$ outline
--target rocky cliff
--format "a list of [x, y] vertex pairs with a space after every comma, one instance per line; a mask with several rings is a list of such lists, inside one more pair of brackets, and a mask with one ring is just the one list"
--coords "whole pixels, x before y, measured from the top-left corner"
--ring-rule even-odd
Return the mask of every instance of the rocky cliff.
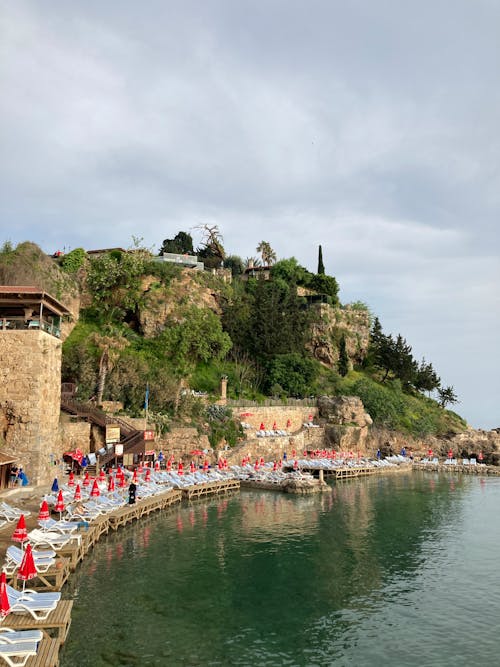
[[335, 308], [327, 304], [321, 304], [316, 306], [318, 318], [311, 328], [311, 339], [307, 346], [315, 358], [326, 366], [332, 368], [336, 366], [339, 358], [339, 345], [341, 338], [345, 337], [347, 354], [352, 364], [361, 363], [365, 357], [369, 346], [370, 320], [369, 311], [358, 309], [348, 305], [342, 308]]

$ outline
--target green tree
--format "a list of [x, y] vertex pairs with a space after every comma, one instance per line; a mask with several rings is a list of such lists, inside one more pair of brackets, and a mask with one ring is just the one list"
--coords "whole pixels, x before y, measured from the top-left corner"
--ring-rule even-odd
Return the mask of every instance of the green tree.
[[449, 404], [454, 404], [458, 402], [458, 398], [454, 391], [453, 386], [450, 386], [443, 388], [438, 389], [439, 403], [443, 408]]
[[271, 361], [268, 368], [267, 384], [269, 389], [274, 386], [278, 386], [282, 388], [284, 392], [290, 396], [298, 397], [302, 397], [311, 393], [312, 389], [311, 385], [317, 374], [317, 368], [312, 360], [297, 353], [290, 353], [277, 355]]
[[205, 362], [214, 359], [223, 359], [229, 351], [232, 345], [231, 340], [227, 333], [222, 330], [221, 321], [212, 311], [191, 306], [183, 311], [183, 321], [174, 322], [162, 332], [160, 337], [165, 355], [170, 359], [175, 374], [179, 382], [174, 409], [178, 410], [180, 394], [185, 381], [188, 381], [196, 366], [200, 361]]
[[422, 359], [422, 360], [414, 376], [413, 383], [417, 391], [424, 391], [431, 392], [439, 388], [441, 380], [434, 370], [431, 364]]
[[325, 269], [323, 261], [322, 248], [321, 244], [320, 246], [319, 244], [318, 261], [318, 265], [317, 274], [324, 275], [325, 273]]
[[288, 285], [293, 284], [304, 286], [308, 285], [313, 275], [309, 271], [299, 264], [295, 257], [281, 260], [272, 266], [271, 271], [271, 276], [273, 280], [281, 280]]
[[309, 283], [309, 287], [318, 293], [326, 295], [330, 298], [332, 305], [338, 305], [339, 302], [338, 297], [338, 293], [339, 287], [337, 281], [334, 277], [322, 274], [313, 275]]
[[244, 265], [243, 261], [240, 256], [234, 255], [229, 255], [224, 260], [224, 268], [230, 269], [233, 277], [241, 275], [244, 271]]
[[342, 335], [340, 340], [339, 347], [339, 351], [338, 370], [339, 374], [343, 377], [347, 375], [349, 368], [349, 358], [347, 352], [345, 335]]
[[194, 253], [192, 236], [188, 233], [180, 230], [173, 239], [165, 239], [163, 242], [159, 252], [160, 255], [164, 253], [186, 254], [193, 255]]

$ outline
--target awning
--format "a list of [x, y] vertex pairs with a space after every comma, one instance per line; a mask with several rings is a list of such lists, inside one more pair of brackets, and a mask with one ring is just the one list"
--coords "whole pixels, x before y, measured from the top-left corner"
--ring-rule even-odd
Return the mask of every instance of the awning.
[[0, 452], [0, 465], [6, 465], [12, 463], [13, 463], [18, 459], [13, 454], [2, 452]]

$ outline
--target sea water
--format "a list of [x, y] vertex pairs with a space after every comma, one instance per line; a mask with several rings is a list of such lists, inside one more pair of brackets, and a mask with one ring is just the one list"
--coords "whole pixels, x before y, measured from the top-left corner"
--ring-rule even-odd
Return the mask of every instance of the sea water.
[[288, 666], [423, 667], [496, 666], [500, 664], [500, 585], [498, 579], [500, 556], [500, 479], [418, 472], [366, 478], [333, 484], [331, 494], [304, 496], [242, 490], [240, 494], [182, 506], [158, 513], [102, 539], [73, 576], [64, 593], [75, 600], [71, 630], [61, 654], [61, 667], [176, 666]]

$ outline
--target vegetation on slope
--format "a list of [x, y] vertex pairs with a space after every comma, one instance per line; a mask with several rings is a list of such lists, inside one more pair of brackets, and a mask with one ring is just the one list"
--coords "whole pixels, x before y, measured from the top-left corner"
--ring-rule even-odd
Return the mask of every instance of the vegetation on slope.
[[[310, 350], [311, 331], [320, 316], [314, 304], [315, 298], [340, 309], [337, 280], [325, 274], [321, 251], [318, 260], [318, 273], [311, 273], [292, 258], [277, 260], [274, 250], [263, 240], [257, 247], [270, 272], [270, 280], [241, 277], [246, 262], [234, 255], [227, 256], [217, 228], [206, 229], [205, 246], [196, 252], [219, 268], [221, 261], [234, 273], [231, 285], [209, 272], [189, 272], [189, 285], [182, 285], [186, 275], [174, 264], [155, 262], [152, 254], [137, 243], [130, 252], [113, 251], [91, 258], [81, 248], [55, 260], [44, 255], [34, 244], [21, 244], [15, 250], [6, 243], [0, 254], [0, 281], [4, 284], [37, 284], [59, 297], [80, 286], [83, 304], [77, 324], [63, 346], [63, 380], [76, 382], [80, 399], [122, 401], [128, 414], [143, 415], [145, 388], [149, 387], [149, 412], [160, 428], [173, 419], [208, 425], [211, 439], [223, 436], [234, 444], [240, 431], [227, 412], [211, 414], [193, 392], [218, 396], [221, 375], [228, 376], [229, 397], [259, 401], [268, 396], [280, 398], [349, 394], [359, 395], [376, 424], [415, 435], [442, 434], [463, 430], [466, 423], [457, 415], [444, 408], [457, 400], [452, 387], [443, 387], [430, 362], [416, 362], [404, 337], [385, 335], [377, 318], [373, 320], [370, 347], [361, 362], [348, 354], [344, 329], [333, 327], [329, 342], [338, 349], [338, 362], [327, 365], [318, 361]], [[192, 238], [181, 231], [174, 239], [165, 239], [161, 252], [192, 252]], [[145, 331], [146, 315], [157, 317], [156, 326]], [[196, 299], [196, 291], [215, 302], [208, 306]], [[351, 308], [367, 309], [360, 301]]]

